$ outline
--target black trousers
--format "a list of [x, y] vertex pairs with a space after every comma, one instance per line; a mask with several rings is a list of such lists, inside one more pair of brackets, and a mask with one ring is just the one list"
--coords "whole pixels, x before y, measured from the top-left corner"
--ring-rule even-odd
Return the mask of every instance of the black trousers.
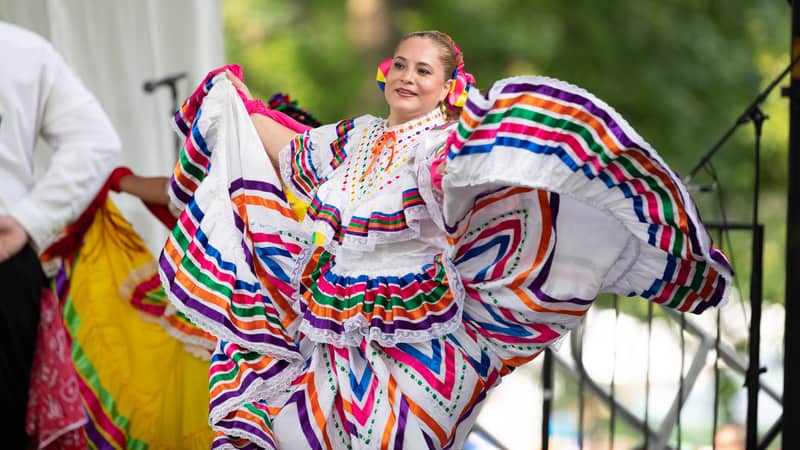
[[26, 246], [23, 250], [7, 261], [0, 263], [0, 405], [5, 411], [5, 419], [0, 420], [0, 436], [10, 440], [1, 446], [10, 449], [26, 449], [29, 439], [24, 428], [32, 363], [40, 314], [40, 297], [45, 278], [37, 254], [30, 246]]

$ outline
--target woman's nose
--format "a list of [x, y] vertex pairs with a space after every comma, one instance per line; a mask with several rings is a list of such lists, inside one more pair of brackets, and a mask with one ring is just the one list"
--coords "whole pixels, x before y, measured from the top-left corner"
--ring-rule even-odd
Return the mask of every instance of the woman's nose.
[[399, 80], [403, 83], [410, 83], [412, 79], [411, 72], [408, 70], [403, 70], [399, 76]]

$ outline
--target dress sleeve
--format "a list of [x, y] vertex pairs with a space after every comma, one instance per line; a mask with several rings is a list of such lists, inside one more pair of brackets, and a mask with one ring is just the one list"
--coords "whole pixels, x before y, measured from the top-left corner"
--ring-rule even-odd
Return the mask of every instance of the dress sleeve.
[[280, 169], [283, 182], [300, 200], [308, 202], [313, 198], [316, 191], [332, 172], [342, 164], [347, 156], [347, 146], [367, 123], [380, 119], [370, 116], [362, 116], [354, 119], [346, 120], [312, 129], [297, 135], [291, 141], [280, 153]]

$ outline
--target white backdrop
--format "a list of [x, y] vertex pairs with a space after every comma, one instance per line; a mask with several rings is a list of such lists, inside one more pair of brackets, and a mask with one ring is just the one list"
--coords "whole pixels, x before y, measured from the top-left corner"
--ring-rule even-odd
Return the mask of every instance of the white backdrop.
[[[0, 0], [0, 20], [14, 23], [37, 32], [50, 40], [98, 99], [118, 131], [123, 144], [122, 164], [128, 165], [137, 173], [148, 176], [169, 175], [175, 163], [174, 134], [170, 126], [173, 103], [170, 88], [162, 87], [149, 94], [142, 89], [145, 81], [185, 72], [188, 76], [177, 83], [179, 102], [186, 97], [208, 71], [225, 63], [221, 0]], [[115, 201], [154, 253], [160, 249], [167, 232], [138, 201], [128, 196], [114, 196]], [[37, 149], [37, 174], [46, 166], [49, 150], [41, 144]]]

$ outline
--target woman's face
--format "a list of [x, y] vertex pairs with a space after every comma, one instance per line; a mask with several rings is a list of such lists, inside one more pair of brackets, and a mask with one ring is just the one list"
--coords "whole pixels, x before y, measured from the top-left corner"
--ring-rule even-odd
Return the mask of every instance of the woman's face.
[[444, 72], [444, 68], [441, 62], [441, 49], [434, 41], [423, 37], [412, 37], [401, 42], [397, 49], [390, 69], [387, 76], [384, 94], [389, 107], [389, 125], [394, 126], [424, 115], [435, 109], [448, 93], [450, 82]]

